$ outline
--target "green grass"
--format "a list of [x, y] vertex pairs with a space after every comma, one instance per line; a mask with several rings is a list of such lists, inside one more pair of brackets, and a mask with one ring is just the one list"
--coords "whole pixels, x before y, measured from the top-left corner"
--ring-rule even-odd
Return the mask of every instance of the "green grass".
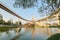
[[60, 28], [60, 25], [56, 26], [49, 26], [49, 28]]
[[13, 29], [17, 27], [1, 27], [0, 25], [0, 32], [5, 32]]
[[47, 40], [60, 40], [60, 33], [56, 34], [55, 34], [48, 38]]

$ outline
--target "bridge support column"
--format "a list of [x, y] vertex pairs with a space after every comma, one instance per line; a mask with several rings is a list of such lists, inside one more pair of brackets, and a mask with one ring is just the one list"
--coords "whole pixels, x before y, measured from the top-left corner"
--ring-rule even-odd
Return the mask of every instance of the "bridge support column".
[[58, 17], [59, 17], [59, 26], [60, 24], [60, 13]]
[[56, 16], [58, 24], [59, 26], [59, 14], [56, 15]]
[[47, 25], [46, 23], [46, 27], [49, 27], [48, 22], [49, 24], [49, 18], [47, 18], [46, 21]]

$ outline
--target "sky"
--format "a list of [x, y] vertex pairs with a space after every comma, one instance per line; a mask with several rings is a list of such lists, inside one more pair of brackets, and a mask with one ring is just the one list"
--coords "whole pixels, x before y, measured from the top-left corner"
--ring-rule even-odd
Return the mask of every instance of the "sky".
[[[1, 4], [2, 3], [7, 7], [13, 11], [20, 16], [26, 19], [31, 20], [32, 20], [32, 16], [34, 16], [36, 20], [40, 19], [44, 17], [44, 15], [42, 16], [39, 15], [37, 7], [28, 8], [26, 9], [18, 8], [14, 8], [13, 6], [14, 0], [0, 0]], [[4, 15], [3, 16], [3, 19], [7, 21], [8, 20], [13, 19], [14, 22], [20, 20], [20, 19], [12, 15], [0, 8], [0, 14]], [[41, 3], [41, 0], [39, 0], [38, 3], [39, 3], [38, 6], [39, 8], [42, 4]], [[22, 22], [24, 22], [23, 19]]]

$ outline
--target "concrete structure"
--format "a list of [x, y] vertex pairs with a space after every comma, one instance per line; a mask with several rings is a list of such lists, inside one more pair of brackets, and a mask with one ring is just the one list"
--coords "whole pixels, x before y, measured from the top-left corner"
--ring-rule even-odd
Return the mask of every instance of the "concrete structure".
[[[27, 26], [29, 24], [30, 25], [30, 24], [34, 24], [39, 26], [50, 26], [50, 25], [53, 25], [53, 26], [60, 25], [60, 8], [57, 9], [55, 12], [52, 13], [51, 14], [50, 16], [47, 17], [39, 20], [36, 20], [35, 22], [34, 18], [32, 18], [32, 21], [31, 20], [28, 20], [21, 17], [4, 5], [3, 5], [3, 3], [0, 3], [0, 8], [8, 12], [11, 14], [23, 20], [27, 21], [28, 23], [27, 23]], [[29, 21], [29, 22], [28, 21]]]
[[[35, 26], [45, 27], [45, 28], [49, 26], [55, 26], [60, 25], [60, 8], [58, 8], [55, 12], [51, 13], [51, 15], [47, 17], [36, 21], [34, 19], [36, 18], [32, 18], [32, 21], [29, 22], [25, 24], [26, 28], [27, 26], [28, 28], [31, 24], [35, 24]], [[29, 26], [28, 26], [28, 25], [29, 25]]]
[[53, 13], [55, 14], [51, 13], [53, 14], [45, 18], [41, 19], [36, 22], [37, 25], [42, 26], [55, 26], [60, 25], [60, 7], [58, 10]]
[[0, 3], [0, 8], [4, 10], [17, 17], [20, 19], [27, 21], [30, 21], [26, 19], [25, 19], [18, 15], [13, 11], [10, 9], [5, 5], [1, 2]]

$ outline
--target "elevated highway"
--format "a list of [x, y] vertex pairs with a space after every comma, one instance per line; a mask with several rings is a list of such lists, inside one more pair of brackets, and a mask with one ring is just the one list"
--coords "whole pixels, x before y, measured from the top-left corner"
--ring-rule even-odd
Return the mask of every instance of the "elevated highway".
[[16, 14], [18, 13], [16, 13], [7, 7], [6, 8], [6, 4], [5, 6], [1, 1], [0, 4], [0, 8], [4, 10], [17, 17], [23, 20], [28, 21], [30, 20], [25, 19], [18, 15]]
[[58, 25], [60, 25], [60, 18], [59, 20], [60, 16], [60, 8], [57, 9], [57, 10], [52, 13], [50, 14], [52, 15], [50, 15], [45, 18], [40, 19], [35, 21], [31, 21], [23, 25], [26, 27], [29, 27], [33, 24], [35, 24], [35, 26], [48, 26], [55, 25], [53, 26]]
[[[0, 2], [0, 8], [8, 12], [11, 14], [23, 20], [27, 21], [28, 23], [26, 23], [28, 25], [29, 24], [30, 25], [31, 24], [39, 25], [42, 26], [42, 25], [50, 24], [50, 21], [49, 20], [51, 20], [52, 18], [55, 18], [59, 20], [55, 22], [58, 22], [58, 24], [60, 24], [59, 22], [60, 22], [59, 17], [60, 16], [60, 8], [59, 8], [57, 10], [51, 13], [51, 15], [47, 16], [46, 18], [40, 19], [35, 21], [33, 20], [33, 21], [32, 20], [28, 20], [21, 17], [21, 16], [18, 15], [13, 11], [4, 5], [3, 3]], [[59, 13], [59, 14], [58, 14]], [[29, 21], [29, 22], [28, 21]]]

